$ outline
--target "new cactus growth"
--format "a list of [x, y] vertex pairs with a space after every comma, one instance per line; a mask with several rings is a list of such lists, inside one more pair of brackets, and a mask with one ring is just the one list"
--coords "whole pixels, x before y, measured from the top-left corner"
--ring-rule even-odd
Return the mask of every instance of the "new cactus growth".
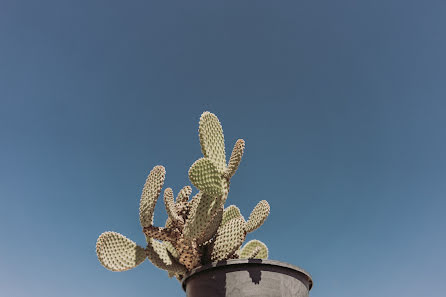
[[165, 188], [163, 196], [168, 217], [164, 227], [154, 227], [154, 209], [163, 187], [166, 173], [163, 166], [155, 166], [151, 171], [144, 185], [140, 201], [140, 222], [147, 241], [146, 249], [141, 247], [131, 240], [116, 232], [105, 232], [98, 237], [96, 250], [99, 261], [106, 268], [113, 271], [124, 271], [135, 267], [143, 262], [146, 257], [157, 267], [166, 270], [170, 277], [174, 276], [181, 279], [185, 273], [198, 266], [214, 261], [241, 258], [268, 258], [268, 250], [265, 244], [257, 240], [251, 240], [241, 248], [247, 234], [259, 228], [266, 219], [270, 211], [270, 207], [267, 201], [263, 200], [258, 203], [246, 222], [238, 208], [233, 205], [223, 208], [228, 195], [230, 180], [235, 173], [242, 159], [245, 143], [242, 139], [237, 140], [227, 165], [226, 160], [223, 131], [218, 118], [210, 112], [204, 112], [201, 116], [199, 124], [199, 140], [204, 157], [193, 163], [189, 170], [189, 180], [200, 191], [189, 200], [192, 190], [190, 186], [184, 186], [175, 199], [172, 188]]

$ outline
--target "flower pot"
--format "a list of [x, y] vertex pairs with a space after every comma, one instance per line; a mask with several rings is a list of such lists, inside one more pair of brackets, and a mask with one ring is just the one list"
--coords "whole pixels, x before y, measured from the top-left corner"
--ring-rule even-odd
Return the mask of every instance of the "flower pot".
[[246, 297], [250, 296], [263, 297], [308, 297], [313, 283], [310, 275], [305, 271], [299, 267], [278, 261], [257, 259], [238, 259], [216, 262], [199, 267], [186, 274], [182, 281], [182, 286], [186, 293], [186, 297]]

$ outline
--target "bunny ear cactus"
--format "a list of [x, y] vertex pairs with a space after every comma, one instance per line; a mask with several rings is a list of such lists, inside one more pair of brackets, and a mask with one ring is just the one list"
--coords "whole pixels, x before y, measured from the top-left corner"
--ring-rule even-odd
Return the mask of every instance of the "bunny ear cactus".
[[259, 259], [263, 259], [268, 257], [268, 249], [264, 243], [260, 241], [256, 240], [251, 240], [243, 246], [243, 247], [238, 253], [240, 258], [245, 259], [252, 259], [256, 258]]
[[112, 271], [123, 271], [131, 269], [142, 263], [146, 257], [144, 249], [131, 240], [120, 234], [115, 232], [103, 232], [98, 239], [96, 245], [97, 256], [101, 264], [108, 269]]
[[189, 186], [183, 187], [174, 200], [174, 192], [170, 187], [164, 190], [163, 199], [168, 216], [164, 227], [154, 226], [154, 208], [164, 185], [166, 172], [164, 166], [155, 166], [148, 175], [141, 195], [139, 213], [141, 226], [147, 242], [146, 248], [141, 247], [131, 240], [116, 232], [106, 232], [100, 235], [97, 241], [96, 250], [99, 261], [106, 268], [113, 271], [124, 271], [135, 267], [142, 263], [146, 257], [157, 267], [167, 271], [169, 276], [181, 280], [184, 274], [196, 267], [210, 262], [235, 258], [268, 258], [267, 246], [258, 240], [251, 240], [242, 248], [246, 235], [260, 227], [266, 219], [270, 211], [270, 206], [264, 199], [257, 204], [246, 222], [238, 208], [234, 205], [224, 208], [229, 191], [230, 180], [238, 168], [244, 152], [245, 142], [241, 139], [236, 141], [228, 163], [226, 159], [223, 130], [217, 117], [209, 112], [203, 112], [199, 122], [199, 138], [203, 157], [194, 162], [188, 172], [190, 181], [199, 191], [189, 200], [193, 189]]

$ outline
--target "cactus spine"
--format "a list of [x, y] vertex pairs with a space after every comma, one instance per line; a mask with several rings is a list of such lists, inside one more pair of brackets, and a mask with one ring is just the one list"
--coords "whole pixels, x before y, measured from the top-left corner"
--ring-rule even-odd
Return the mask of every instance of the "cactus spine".
[[227, 165], [226, 160], [223, 131], [218, 118], [210, 112], [203, 112], [199, 122], [199, 138], [203, 157], [194, 162], [188, 172], [191, 183], [200, 191], [189, 201], [192, 190], [190, 186], [183, 187], [175, 199], [171, 187], [164, 190], [164, 203], [168, 217], [164, 227], [154, 226], [154, 209], [164, 184], [166, 171], [163, 166], [155, 166], [148, 176], [141, 195], [139, 212], [141, 225], [148, 245], [144, 249], [121, 234], [114, 232], [106, 232], [100, 235], [97, 241], [96, 250], [99, 261], [106, 268], [113, 271], [124, 271], [135, 267], [143, 262], [146, 257], [157, 267], [168, 272], [169, 277], [175, 276], [179, 280], [187, 272], [198, 266], [214, 261], [235, 258], [268, 258], [267, 246], [258, 240], [252, 240], [240, 249], [247, 234], [259, 228], [266, 219], [270, 211], [270, 206], [264, 199], [257, 204], [246, 222], [237, 206], [232, 205], [224, 209], [224, 205], [229, 192], [230, 180], [238, 168], [244, 152], [245, 143], [241, 138], [236, 142]]

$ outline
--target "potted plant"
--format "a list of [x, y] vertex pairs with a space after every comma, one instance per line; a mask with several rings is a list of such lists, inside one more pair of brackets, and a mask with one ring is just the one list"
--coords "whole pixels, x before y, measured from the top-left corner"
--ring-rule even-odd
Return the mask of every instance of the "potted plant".
[[310, 275], [300, 268], [281, 262], [268, 260], [268, 249], [265, 244], [257, 240], [252, 240], [242, 246], [247, 234], [259, 228], [269, 215], [270, 207], [267, 201], [263, 200], [257, 204], [246, 221], [235, 204], [223, 208], [229, 192], [230, 180], [237, 170], [243, 155], [245, 143], [242, 139], [237, 140], [227, 164], [226, 159], [223, 131], [218, 118], [210, 112], [204, 112], [201, 116], [199, 124], [199, 138], [203, 157], [193, 163], [189, 170], [189, 180], [200, 191], [190, 200], [192, 190], [190, 186], [184, 186], [175, 199], [171, 187], [164, 190], [164, 203], [168, 216], [164, 227], [157, 227], [153, 225], [154, 208], [163, 186], [166, 172], [164, 166], [155, 166], [148, 176], [141, 195], [139, 212], [140, 222], [147, 241], [146, 248], [141, 247], [131, 240], [116, 232], [105, 232], [100, 235], [96, 244], [96, 250], [99, 261], [106, 268], [113, 271], [123, 271], [131, 269], [142, 263], [147, 257], [155, 266], [168, 272], [169, 277], [175, 276], [181, 283], [188, 297], [218, 296], [307, 296], [313, 284]]

